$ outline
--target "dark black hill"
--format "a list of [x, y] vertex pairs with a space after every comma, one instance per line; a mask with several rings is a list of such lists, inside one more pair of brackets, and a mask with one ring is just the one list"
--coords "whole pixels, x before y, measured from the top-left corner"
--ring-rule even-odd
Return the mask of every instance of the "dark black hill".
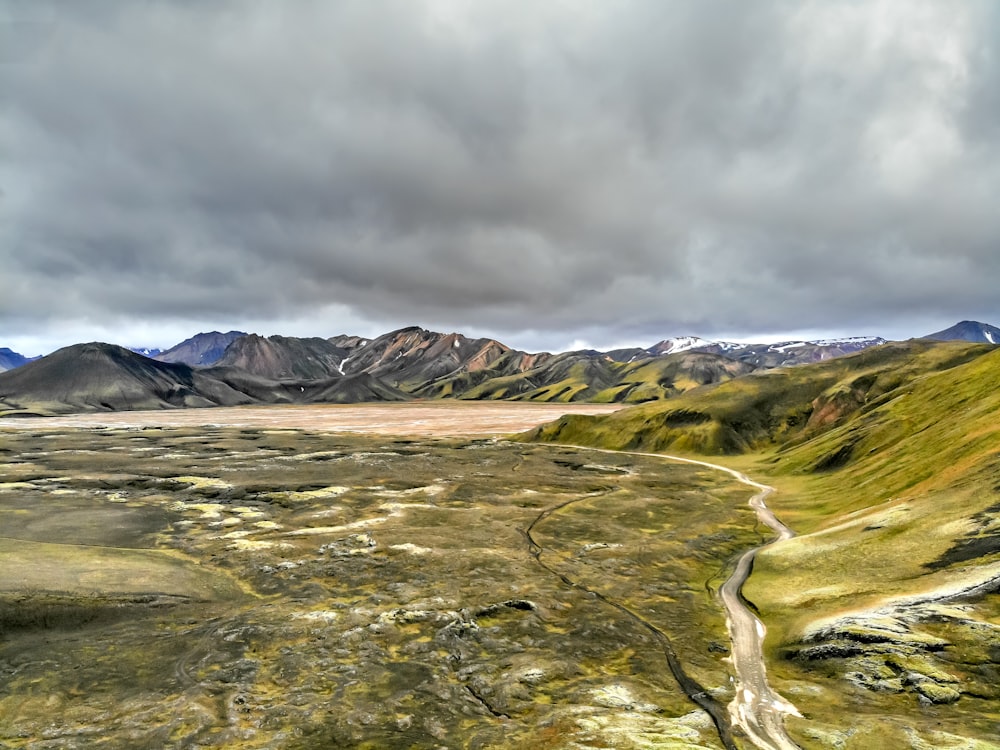
[[253, 402], [250, 398], [218, 382], [199, 375], [190, 366], [158, 362], [115, 345], [95, 342], [70, 346], [14, 370], [0, 374], [0, 400], [13, 408], [54, 413], [82, 410], [120, 410], [229, 405]]

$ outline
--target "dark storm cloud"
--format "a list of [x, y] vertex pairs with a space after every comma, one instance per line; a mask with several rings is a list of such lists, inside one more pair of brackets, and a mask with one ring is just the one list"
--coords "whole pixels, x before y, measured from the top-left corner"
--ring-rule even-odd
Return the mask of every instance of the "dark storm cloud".
[[0, 335], [70, 319], [283, 320], [341, 304], [360, 320], [413, 322], [494, 330], [617, 331], [636, 337], [864, 326], [873, 332], [914, 319], [997, 318], [1000, 163], [1000, 16], [992, 3], [623, 2], [611, 4], [415, 2], [160, 2], [14, 4], [0, 22], [7, 37], [30, 21], [33, 37], [0, 65], [0, 260], [4, 269]]

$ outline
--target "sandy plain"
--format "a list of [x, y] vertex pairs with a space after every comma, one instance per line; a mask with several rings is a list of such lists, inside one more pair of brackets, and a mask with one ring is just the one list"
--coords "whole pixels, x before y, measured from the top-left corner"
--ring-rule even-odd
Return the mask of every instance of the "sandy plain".
[[501, 402], [408, 402], [388, 404], [374, 403], [339, 405], [332, 404], [255, 406], [72, 414], [54, 417], [33, 417], [1, 420], [0, 427], [34, 429], [50, 427], [178, 427], [206, 425], [257, 428], [304, 429], [328, 432], [346, 432], [388, 435], [463, 436], [500, 435], [523, 431], [566, 414], [606, 414], [622, 408], [619, 404], [544, 404]]

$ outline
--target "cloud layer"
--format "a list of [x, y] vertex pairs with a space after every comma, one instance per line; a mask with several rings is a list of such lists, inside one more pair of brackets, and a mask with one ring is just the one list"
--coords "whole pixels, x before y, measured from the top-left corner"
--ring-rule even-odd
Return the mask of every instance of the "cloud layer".
[[0, 63], [0, 265], [0, 339], [89, 322], [95, 326], [299, 321], [320, 316], [330, 335], [357, 326], [415, 322], [454, 329], [551, 332], [553, 342], [571, 337], [653, 339], [671, 335], [863, 328], [877, 334], [976, 317], [997, 322], [1000, 278], [1000, 12], [992, 2], [710, 2], [528, 3], [413, 0], [101, 3], [84, 1], [14, 6], [0, 26], [17, 43]]

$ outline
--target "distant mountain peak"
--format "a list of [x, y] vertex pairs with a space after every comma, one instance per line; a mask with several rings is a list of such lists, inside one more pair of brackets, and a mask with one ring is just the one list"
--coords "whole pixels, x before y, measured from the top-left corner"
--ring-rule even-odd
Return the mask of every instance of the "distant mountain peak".
[[239, 331], [230, 331], [226, 333], [213, 331], [205, 333], [200, 333], [157, 355], [155, 359], [163, 362], [187, 364], [193, 366], [209, 366], [215, 364], [222, 356], [228, 346], [234, 341], [249, 334]]
[[222, 356], [215, 361], [216, 366], [236, 367], [256, 375], [276, 380], [297, 379], [322, 379], [343, 373], [340, 365], [345, 358], [345, 350], [326, 339], [316, 337], [304, 338], [277, 336], [266, 337], [254, 334], [237, 337], [229, 344]]
[[30, 362], [33, 358], [26, 357], [5, 347], [0, 349], [0, 372], [14, 369]]
[[135, 347], [129, 346], [128, 349], [133, 352], [149, 358], [154, 358], [163, 352], [160, 348], [141, 347]]
[[655, 344], [647, 350], [650, 354], [661, 355], [674, 354], [715, 345], [717, 343], [695, 336], [683, 336], [666, 339]]
[[995, 326], [977, 321], [963, 320], [951, 327], [928, 335], [923, 337], [936, 340], [960, 340], [979, 343], [1000, 344], [1000, 329]]

